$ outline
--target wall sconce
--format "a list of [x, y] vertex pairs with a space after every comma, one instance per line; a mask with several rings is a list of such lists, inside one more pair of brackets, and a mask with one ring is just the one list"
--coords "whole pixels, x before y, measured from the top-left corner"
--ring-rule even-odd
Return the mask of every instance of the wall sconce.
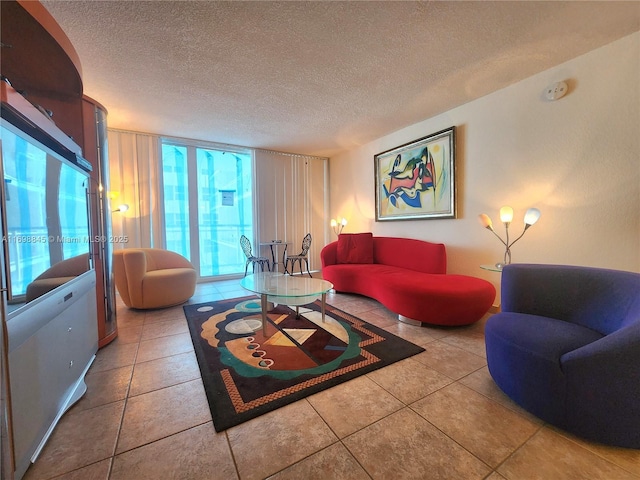
[[118, 212], [122, 213], [127, 211], [129, 209], [129, 205], [127, 204], [120, 204], [116, 210], [113, 210], [113, 213]]
[[340, 235], [343, 229], [347, 224], [347, 220], [343, 217], [339, 222], [337, 219], [332, 219], [331, 222], [331, 226], [335, 234], [338, 236]]
[[511, 246], [517, 242], [524, 235], [528, 228], [535, 224], [539, 220], [541, 213], [537, 208], [530, 208], [525, 212], [524, 221], [525, 224], [523, 232], [514, 240], [510, 242], [509, 237], [509, 226], [513, 219], [513, 210], [510, 206], [505, 206], [500, 209], [500, 220], [505, 224], [506, 240], [504, 240], [493, 230], [492, 221], [488, 215], [480, 213], [479, 218], [482, 225], [493, 233], [505, 246], [505, 251], [504, 258], [502, 263], [497, 263], [496, 266], [499, 270], [505, 265], [511, 264]]

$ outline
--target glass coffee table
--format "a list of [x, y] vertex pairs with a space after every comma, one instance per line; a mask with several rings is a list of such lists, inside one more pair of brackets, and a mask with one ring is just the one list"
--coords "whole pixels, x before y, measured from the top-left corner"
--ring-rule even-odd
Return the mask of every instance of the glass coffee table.
[[299, 306], [311, 303], [321, 297], [321, 314], [323, 323], [325, 318], [326, 293], [333, 288], [333, 284], [324, 280], [300, 276], [296, 277], [279, 273], [265, 272], [246, 276], [239, 283], [245, 289], [261, 296], [262, 330], [266, 334], [267, 324], [267, 314], [273, 307], [269, 308], [269, 304], [277, 303], [296, 307], [296, 314], [299, 315]]

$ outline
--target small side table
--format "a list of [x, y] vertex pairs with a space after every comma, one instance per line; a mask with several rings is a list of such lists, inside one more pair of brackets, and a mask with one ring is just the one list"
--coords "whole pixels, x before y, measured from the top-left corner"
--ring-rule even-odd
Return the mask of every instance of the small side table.
[[[259, 245], [261, 247], [268, 246], [270, 247], [272, 263], [271, 266], [271, 271], [275, 273], [278, 263], [284, 263], [284, 259], [286, 254], [287, 247], [291, 242], [284, 241], [280, 240], [273, 240], [268, 242], [260, 242]], [[279, 258], [276, 253], [279, 246], [285, 246], [282, 255], [282, 262], [278, 262]]]
[[502, 267], [498, 267], [497, 265], [493, 264], [483, 264], [479, 266], [481, 267], [482, 269], [494, 272], [498, 272], [498, 273], [502, 272]]
[[[502, 267], [494, 264], [483, 264], [479, 267], [485, 270], [493, 272], [500, 273], [502, 272]], [[491, 307], [490, 312], [495, 313], [499, 312], [500, 310], [500, 305], [495, 306], [495, 305]]]

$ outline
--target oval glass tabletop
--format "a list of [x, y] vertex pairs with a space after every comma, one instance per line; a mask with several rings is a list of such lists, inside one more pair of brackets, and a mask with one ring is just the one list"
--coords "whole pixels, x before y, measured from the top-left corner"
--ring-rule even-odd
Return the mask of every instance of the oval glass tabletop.
[[319, 295], [327, 292], [333, 288], [333, 284], [325, 280], [300, 276], [298, 277], [278, 273], [266, 272], [245, 276], [240, 283], [243, 288], [257, 294], [279, 297], [303, 297]]
[[261, 296], [262, 333], [266, 335], [268, 323], [267, 315], [268, 303], [273, 303], [296, 306], [296, 315], [299, 315], [298, 306], [313, 303], [320, 295], [322, 299], [321, 308], [322, 321], [325, 322], [326, 293], [333, 288], [333, 283], [320, 279], [308, 278], [304, 276], [296, 277], [280, 273], [262, 272], [244, 277], [240, 283], [243, 288]]

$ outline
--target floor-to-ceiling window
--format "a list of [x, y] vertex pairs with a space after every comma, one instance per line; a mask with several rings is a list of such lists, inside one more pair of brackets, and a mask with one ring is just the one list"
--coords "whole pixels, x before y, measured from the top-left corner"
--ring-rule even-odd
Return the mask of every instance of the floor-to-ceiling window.
[[[309, 254], [310, 270], [320, 269], [320, 250], [333, 238], [327, 220], [329, 216], [328, 158], [301, 155], [237, 146], [222, 145], [196, 140], [158, 136], [142, 133], [109, 130], [110, 194], [114, 205], [125, 203], [130, 206], [129, 211], [113, 215], [113, 235], [127, 237], [128, 242], [117, 244], [113, 248], [156, 247], [179, 252], [192, 261], [203, 279], [244, 273], [245, 259], [238, 239], [244, 233], [253, 245], [253, 253], [270, 257], [270, 250], [259, 243], [277, 239], [288, 242], [287, 253], [299, 253], [304, 235], [311, 232], [313, 240]], [[282, 262], [281, 249], [278, 260]]]
[[180, 253], [191, 260], [199, 271], [200, 277], [207, 277], [240, 273], [244, 272], [245, 258], [239, 246], [239, 239], [243, 234], [253, 240], [252, 153], [248, 151], [232, 151], [202, 146], [178, 143], [164, 138], [161, 153], [164, 218], [164, 229], [166, 248]]

